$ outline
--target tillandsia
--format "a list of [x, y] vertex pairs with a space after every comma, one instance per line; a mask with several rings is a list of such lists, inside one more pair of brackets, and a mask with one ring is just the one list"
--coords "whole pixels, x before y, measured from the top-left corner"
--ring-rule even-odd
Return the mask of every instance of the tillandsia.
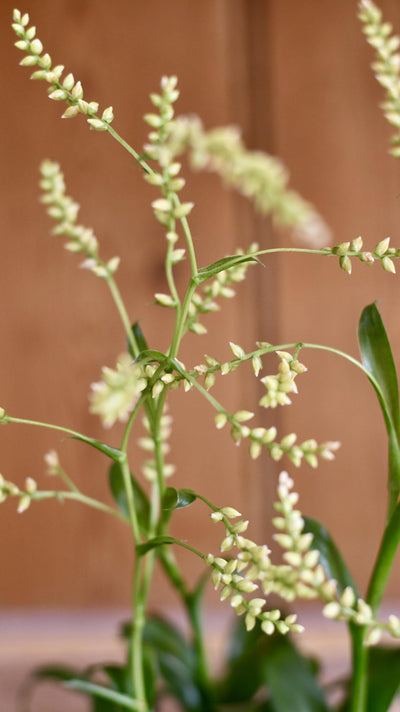
[[[42, 200], [55, 223], [54, 234], [66, 237], [66, 249], [83, 257], [80, 265], [107, 283], [127, 342], [126, 351], [118, 355], [115, 368], [107, 364], [90, 390], [90, 409], [108, 429], [118, 421], [125, 423], [119, 448], [64, 426], [13, 416], [0, 408], [0, 424], [28, 424], [58, 431], [101, 451], [110, 461], [110, 487], [115, 503], [111, 505], [85, 494], [64, 469], [54, 449], [45, 454], [47, 473], [59, 486], [43, 489], [28, 472], [23, 486], [0, 476], [0, 502], [15, 497], [19, 514], [41, 499], [74, 500], [117, 518], [131, 528], [134, 565], [132, 619], [126, 630], [129, 646], [126, 664], [116, 673], [105, 665], [102, 669], [110, 684], [99, 684], [89, 673], [59, 670], [58, 677], [70, 687], [91, 697], [93, 710], [105, 712], [126, 709], [149, 712], [158, 708], [158, 683], [160, 678], [184, 710], [209, 712], [232, 709], [293, 712], [301, 697], [304, 712], [372, 712], [377, 682], [369, 683], [369, 646], [377, 645], [383, 632], [400, 639], [400, 619], [394, 615], [380, 622], [379, 608], [400, 538], [400, 421], [397, 381], [391, 349], [376, 305], [365, 307], [359, 325], [361, 361], [333, 347], [303, 342], [274, 344], [261, 340], [248, 350], [230, 340], [225, 361], [205, 353], [189, 368], [180, 358], [185, 334], [204, 335], [207, 330], [202, 319], [220, 308], [219, 298], [232, 298], [250, 268], [273, 253], [307, 253], [322, 257], [338, 257], [340, 268], [350, 275], [353, 259], [369, 265], [378, 260], [385, 271], [393, 274], [400, 249], [391, 247], [389, 236], [379, 240], [373, 249], [365, 251], [362, 236], [331, 246], [319, 247], [327, 238], [327, 228], [310, 203], [288, 187], [288, 173], [279, 159], [246, 149], [236, 128], [204, 129], [200, 119], [174, 116], [179, 93], [176, 76], [162, 77], [159, 92], [149, 95], [154, 109], [143, 117], [150, 130], [142, 151], [135, 150], [114, 130], [112, 106], [100, 113], [97, 101], [85, 101], [82, 84], [61, 65], [53, 65], [27, 15], [15, 9], [12, 26], [17, 36], [16, 47], [25, 54], [20, 65], [33, 69], [32, 79], [47, 82], [49, 98], [64, 104], [63, 119], [84, 115], [91, 129], [109, 134], [133, 158], [158, 196], [150, 198], [154, 215], [165, 235], [165, 274], [168, 291], [154, 293], [155, 305], [173, 310], [173, 325], [168, 348], [163, 352], [149, 344], [137, 322], [132, 323], [117, 283], [118, 257], [99, 258], [99, 241], [93, 230], [77, 223], [79, 206], [68, 194], [59, 164], [46, 159], [41, 166]], [[328, 351], [350, 362], [366, 376], [377, 394], [389, 438], [389, 494], [387, 523], [365, 597], [360, 595], [334, 542], [320, 523], [301, 514], [292, 478], [284, 470], [278, 478], [274, 540], [282, 551], [282, 561], [275, 564], [270, 548], [247, 537], [249, 523], [231, 503], [220, 507], [200, 492], [166, 486], [175, 466], [167, 461], [172, 424], [168, 398], [175, 389], [197, 390], [207, 402], [218, 431], [229, 425], [233, 443], [247, 442], [252, 460], [267, 454], [274, 462], [286, 457], [297, 469], [304, 463], [315, 469], [320, 458], [332, 461], [339, 444], [336, 440], [319, 443], [312, 437], [300, 443], [293, 432], [278, 438], [276, 426], [265, 427], [264, 410], [290, 405], [306, 370], [302, 354], [309, 349]], [[308, 243], [308, 247], [260, 247], [254, 243], [201, 268], [189, 225], [194, 202], [180, 197], [185, 185], [179, 155], [186, 150], [194, 168], [216, 171], [226, 183], [251, 199], [258, 210]], [[345, 698], [340, 707], [330, 705], [327, 695], [289, 637], [304, 628], [287, 606], [300, 599], [318, 599], [327, 618], [344, 621], [349, 626], [354, 668], [342, 691]], [[200, 611], [203, 576], [195, 589], [189, 586], [173, 550], [181, 546], [196, 556], [223, 600], [228, 600], [250, 637], [221, 681], [211, 678]], [[391, 124], [400, 127], [400, 83], [396, 50], [400, 44], [372, 1], [362, 0], [359, 11], [369, 40], [378, 53], [377, 76], [388, 92], [386, 115]], [[174, 511], [197, 503], [205, 504], [214, 522], [225, 527], [219, 553], [206, 553], [168, 533]], [[169, 624], [149, 615], [148, 602], [157, 560], [180, 597], [191, 624], [192, 639], [188, 642]], [[231, 412], [211, 393], [216, 381], [248, 365], [259, 382], [260, 425], [249, 426], [255, 415], [249, 403]], [[282, 671], [302, 669], [302, 675], [281, 700], [268, 675], [276, 650], [280, 651]], [[235, 691], [235, 676], [242, 667], [250, 683], [247, 699]], [[144, 453], [143, 461], [131, 463], [127, 451], [138, 426], [137, 442]], [[184, 288], [177, 286], [175, 267], [184, 261], [188, 275]], [[278, 357], [276, 372], [260, 376], [268, 354]], [[380, 701], [379, 712], [387, 711], [399, 686], [398, 680], [384, 704]], [[270, 607], [271, 595], [281, 598], [283, 605]], [[397, 136], [393, 153], [399, 155]]]

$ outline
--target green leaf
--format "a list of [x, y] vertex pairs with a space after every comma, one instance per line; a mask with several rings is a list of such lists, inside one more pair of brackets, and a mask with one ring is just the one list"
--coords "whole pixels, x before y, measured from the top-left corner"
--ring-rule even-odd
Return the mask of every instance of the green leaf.
[[[114, 463], [109, 470], [109, 481], [110, 489], [114, 499], [123, 515], [129, 520], [129, 513], [126, 492], [124, 484], [124, 480], [121, 467], [119, 463]], [[136, 512], [140, 529], [145, 535], [148, 530], [150, 518], [150, 506], [148, 498], [146, 494], [136, 479], [131, 472], [131, 479], [134, 496]]]
[[364, 308], [359, 323], [359, 341], [363, 365], [379, 386], [379, 390], [374, 386], [380, 400], [384, 402], [382, 406], [387, 412], [394, 428], [399, 432], [400, 420], [398, 385], [395, 365], [388, 338], [379, 312], [375, 303]]
[[113, 460], [118, 462], [123, 454], [121, 450], [110, 446], [100, 441], [87, 437], [83, 435], [76, 435], [71, 437], [71, 439], [75, 439], [81, 441], [102, 452]]
[[33, 674], [34, 678], [54, 680], [64, 682], [73, 679], [79, 678], [80, 676], [79, 672], [75, 669], [67, 667], [61, 666], [47, 666], [41, 667], [35, 670]]
[[261, 663], [263, 679], [271, 695], [271, 712], [330, 712], [322, 688], [314, 676], [309, 662], [295, 647], [287, 636], [273, 635], [271, 639], [271, 644], [268, 654], [264, 656]]
[[311, 549], [318, 550], [320, 554], [319, 561], [323, 568], [328, 578], [333, 579], [337, 581], [339, 594], [348, 586], [352, 587], [358, 597], [357, 588], [339, 551], [331, 536], [324, 526], [316, 520], [308, 517], [304, 517], [304, 533], [313, 533], [313, 541], [311, 545]]
[[165, 491], [162, 502], [162, 508], [165, 510], [172, 510], [186, 507], [193, 503], [196, 499], [197, 495], [191, 490], [187, 489], [176, 490], [176, 489], [172, 487], [168, 487]]
[[157, 659], [160, 672], [167, 686], [169, 692], [178, 699], [186, 712], [209, 712], [203, 705], [201, 692], [195, 680], [195, 656], [192, 648], [177, 628], [168, 622], [158, 617], [151, 617], [147, 622], [144, 629], [144, 639], [145, 645], [150, 647]]
[[368, 305], [363, 311], [359, 323], [359, 342], [363, 365], [368, 372], [370, 381], [375, 389], [382, 410], [389, 439], [389, 516], [394, 512], [400, 490], [400, 424], [398, 384], [395, 366], [388, 338], [376, 304]]
[[241, 620], [230, 642], [227, 674], [219, 684], [218, 691], [218, 699], [223, 704], [244, 703], [251, 701], [263, 688], [264, 694], [268, 693], [268, 702], [257, 709], [273, 712], [329, 712], [324, 695], [314, 673], [315, 667], [308, 659], [299, 652], [289, 637], [276, 634], [267, 637], [258, 625], [248, 634]]
[[[148, 345], [141, 328], [138, 321], [137, 321], [132, 325], [131, 330], [137, 345], [140, 352], [144, 351], [148, 349]], [[128, 338], [128, 352], [134, 360], [136, 356], [132, 351], [130, 340]]]
[[181, 543], [176, 538], [166, 535], [155, 537], [144, 543], [137, 546], [136, 551], [138, 556], [142, 556], [151, 550], [155, 548], [159, 547], [163, 545], [170, 545], [176, 543]]
[[250, 255], [233, 255], [221, 259], [205, 267], [199, 269], [197, 274], [194, 279], [198, 285], [219, 273], [237, 265], [251, 262], [256, 263], [261, 261]]
[[369, 653], [368, 688], [368, 701], [367, 712], [387, 712], [389, 709], [400, 687], [400, 649], [385, 647], [372, 647]]
[[121, 708], [135, 711], [138, 710], [142, 710], [142, 703], [134, 700], [129, 696], [103, 686], [81, 679], [73, 679], [66, 682], [65, 684], [68, 688], [88, 695], [94, 697], [96, 697], [116, 703]]

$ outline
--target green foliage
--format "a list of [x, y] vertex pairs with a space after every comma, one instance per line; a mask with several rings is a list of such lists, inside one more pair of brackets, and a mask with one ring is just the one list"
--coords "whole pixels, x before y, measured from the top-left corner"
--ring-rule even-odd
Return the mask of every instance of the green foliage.
[[362, 359], [370, 380], [377, 394], [384, 418], [389, 440], [389, 479], [388, 486], [390, 495], [389, 506], [389, 516], [392, 514], [397, 501], [400, 490], [400, 424], [398, 383], [395, 365], [388, 338], [380, 315], [376, 305], [372, 303], [363, 310], [359, 324], [359, 340]]
[[[400, 418], [398, 384], [393, 354], [376, 304], [365, 307], [358, 325], [362, 363], [331, 347], [299, 343], [276, 346], [258, 341], [257, 350], [247, 353], [238, 343], [228, 342], [235, 359], [221, 364], [209, 355], [190, 371], [180, 360], [182, 337], [189, 331], [197, 335], [207, 332], [199, 318], [218, 309], [217, 297], [233, 297], [249, 266], [275, 252], [306, 252], [339, 259], [340, 268], [350, 275], [353, 257], [364, 263], [380, 261], [384, 271], [394, 274], [400, 250], [391, 247], [389, 238], [379, 241], [371, 251], [365, 251], [361, 237], [328, 248], [316, 249], [316, 237], [325, 238], [327, 229], [310, 204], [288, 187], [288, 174], [277, 158], [246, 150], [237, 131], [227, 127], [204, 132], [200, 120], [175, 117], [175, 104], [179, 96], [176, 76], [162, 78], [159, 93], [150, 94], [153, 110], [143, 117], [149, 128], [148, 143], [137, 152], [110, 126], [114, 116], [112, 106], [99, 113], [98, 103], [84, 101], [82, 85], [60, 65], [54, 67], [26, 14], [14, 9], [13, 28], [17, 36], [16, 47], [25, 53], [21, 65], [33, 68], [32, 78], [46, 82], [51, 100], [65, 102], [64, 119], [83, 114], [92, 129], [109, 134], [143, 170], [146, 182], [159, 193], [150, 205], [165, 237], [165, 280], [168, 293], [155, 293], [155, 305], [170, 308], [174, 321], [169, 344], [164, 353], [147, 342], [138, 320], [132, 323], [114, 277], [120, 261], [116, 256], [103, 263], [93, 230], [77, 223], [79, 204], [68, 196], [59, 164], [44, 160], [41, 167], [42, 200], [55, 223], [54, 234], [67, 236], [66, 249], [84, 256], [81, 266], [105, 281], [123, 328], [127, 352], [119, 356], [115, 370], [104, 366], [102, 380], [92, 385], [91, 412], [100, 415], [106, 428], [118, 420], [125, 423], [119, 448], [61, 426], [13, 417], [0, 407], [0, 423], [28, 424], [57, 430], [102, 452], [113, 462], [109, 472], [109, 486], [118, 510], [85, 495], [64, 471], [54, 450], [45, 457], [49, 470], [68, 490], [41, 490], [30, 476], [22, 487], [0, 476], [0, 501], [17, 496], [20, 514], [35, 500], [69, 498], [116, 516], [130, 527], [133, 563], [132, 622], [123, 629], [129, 646], [125, 665], [99, 664], [81, 673], [68, 668], [48, 667], [37, 671], [35, 679], [52, 679], [89, 698], [93, 712], [117, 712], [124, 709], [154, 712], [163, 696], [172, 696], [182, 711], [191, 712], [334, 712], [318, 679], [318, 666], [299, 651], [291, 634], [303, 631], [295, 615], [270, 606], [269, 595], [280, 596], [283, 608], [299, 599], [318, 598], [327, 617], [345, 621], [349, 626], [354, 667], [343, 688], [347, 694], [340, 712], [387, 712], [400, 686], [400, 649], [375, 648], [369, 655], [365, 647], [377, 643], [383, 631], [400, 639], [400, 619], [391, 615], [386, 623], [376, 618], [400, 538]], [[275, 510], [275, 540], [282, 550], [282, 563], [273, 564], [268, 546], [247, 538], [248, 521], [227, 501], [222, 507], [189, 489], [166, 486], [174, 468], [166, 462], [171, 419], [166, 409], [171, 389], [195, 387], [213, 410], [218, 430], [229, 423], [233, 441], [248, 440], [250, 456], [255, 459], [265, 452], [277, 463], [285, 454], [294, 466], [317, 466], [319, 457], [332, 461], [338, 442], [318, 443], [312, 438], [298, 444], [295, 432], [276, 440], [276, 427], [248, 427], [255, 413], [243, 408], [231, 414], [211, 393], [217, 373], [226, 376], [248, 360], [257, 379], [266, 354], [275, 351], [280, 360], [279, 374], [260, 379], [267, 392], [258, 404], [270, 409], [290, 404], [289, 394], [298, 392], [294, 379], [307, 368], [297, 359], [301, 348], [328, 350], [345, 358], [366, 375], [375, 390], [385, 422], [389, 444], [389, 497], [387, 523], [365, 597], [361, 597], [339, 550], [322, 523], [301, 515], [293, 481], [286, 472], [280, 472]], [[312, 247], [259, 249], [254, 245], [199, 268], [189, 220], [194, 203], [181, 201], [180, 192], [186, 184], [176, 157], [187, 148], [194, 166], [215, 170], [228, 183], [252, 199], [256, 207], [282, 225], [293, 227]], [[202, 617], [202, 596], [208, 573], [190, 590], [174, 554], [175, 545], [186, 548], [210, 567], [212, 584], [240, 618], [230, 638], [225, 668], [220, 678], [211, 674]], [[360, 0], [360, 15], [369, 41], [378, 52], [377, 77], [387, 92], [386, 117], [398, 129], [400, 125], [398, 41], [371, 0]], [[168, 532], [177, 510], [193, 505], [209, 508], [212, 520], [224, 527], [219, 555], [206, 554]], [[180, 598], [191, 628], [188, 637], [168, 621], [147, 612], [155, 562], [159, 561]], [[147, 433], [138, 443], [152, 458], [140, 463], [144, 479], [132, 474], [131, 435], [140, 413]], [[186, 258], [186, 277], [175, 280], [175, 266]], [[392, 152], [400, 157], [399, 136]], [[204, 387], [197, 379], [204, 375]]]
[[[129, 522], [129, 511], [126, 490], [123, 475], [120, 464], [116, 462], [111, 467], [109, 471], [109, 482], [110, 490], [118, 507]], [[143, 534], [147, 533], [149, 528], [150, 506], [148, 498], [146, 494], [136, 478], [130, 473], [131, 482], [134, 493], [136, 510], [139, 526]]]
[[342, 593], [346, 587], [350, 587], [356, 592], [357, 588], [351, 576], [340, 552], [326, 528], [318, 521], [309, 517], [304, 517], [305, 524], [304, 531], [313, 534], [312, 549], [316, 549], [319, 553], [319, 562], [322, 566], [328, 578], [337, 581], [338, 592]]

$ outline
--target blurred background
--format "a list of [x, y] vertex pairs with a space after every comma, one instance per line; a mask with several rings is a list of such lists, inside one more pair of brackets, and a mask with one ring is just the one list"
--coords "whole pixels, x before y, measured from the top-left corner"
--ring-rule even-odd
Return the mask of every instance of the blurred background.
[[[30, 0], [26, 8], [47, 52], [82, 81], [86, 99], [114, 106], [116, 130], [139, 151], [147, 137], [142, 115], [150, 110], [149, 93], [157, 90], [162, 74], [177, 74], [181, 95], [176, 107], [179, 114], [200, 114], [207, 128], [229, 124], [241, 126], [246, 145], [281, 157], [291, 172], [291, 186], [316, 206], [332, 230], [332, 244], [362, 236], [367, 250], [390, 234], [394, 246], [399, 246], [399, 163], [388, 155], [390, 130], [377, 106], [384, 98], [369, 68], [373, 55], [361, 34], [355, 1], [283, 0], [186, 0], [158, 1]], [[62, 104], [48, 101], [44, 84], [29, 81], [29, 68], [17, 67], [22, 55], [15, 47], [10, 25], [12, 7], [2, 1], [0, 11], [3, 98], [1, 111], [0, 230], [0, 403], [11, 415], [55, 422], [102, 439], [104, 433], [98, 419], [88, 413], [87, 393], [104, 365], [114, 366], [116, 356], [124, 350], [124, 337], [104, 282], [78, 267], [79, 259], [63, 250], [63, 240], [50, 235], [51, 224], [39, 202], [38, 165], [45, 156], [61, 163], [69, 192], [81, 204], [80, 221], [96, 230], [103, 257], [122, 256], [118, 278], [132, 321], [139, 320], [151, 345], [166, 349], [171, 328], [170, 314], [152, 305], [154, 292], [165, 291], [163, 229], [154, 219], [150, 203], [157, 195], [128, 156], [108, 135], [89, 131], [83, 117], [61, 122]], [[310, 371], [298, 379], [300, 393], [289, 407], [257, 414], [259, 425], [276, 425], [280, 436], [296, 430], [300, 439], [341, 440], [342, 446], [333, 463], [322, 463], [317, 472], [304, 465], [297, 471], [282, 461], [295, 478], [304, 512], [323, 521], [340, 546], [361, 590], [367, 585], [385, 515], [387, 454], [384, 426], [373, 390], [357, 369], [331, 355], [304, 351], [301, 358]], [[294, 256], [266, 258], [264, 267], [252, 267], [249, 282], [239, 286], [237, 298], [223, 304], [223, 313], [207, 316], [208, 335], [186, 337], [181, 357], [188, 367], [201, 362], [206, 352], [222, 361], [230, 357], [229, 339], [251, 351], [256, 340], [282, 343], [300, 340], [334, 346], [358, 357], [357, 324], [363, 307], [377, 299], [398, 363], [400, 350], [399, 277], [384, 272], [379, 265], [355, 264], [350, 278], [334, 259]], [[11, 499], [0, 506], [0, 607], [6, 616], [11, 609], [109, 608], [128, 607], [132, 556], [129, 533], [120, 524], [76, 504], [39, 503], [20, 516]], [[235, 448], [227, 431], [215, 432], [212, 410], [195, 394], [173, 393], [171, 412], [175, 423], [171, 457], [177, 464], [174, 487], [193, 487], [220, 505], [233, 505], [251, 520], [251, 537], [270, 544], [270, 522], [279, 468], [265, 455], [252, 464], [245, 447]], [[184, 199], [196, 202], [191, 222], [200, 264], [206, 264], [256, 240], [264, 247], [290, 243], [290, 236], [272, 232], [269, 221], [256, 218], [246, 199], [225, 190], [215, 175], [193, 175], [187, 167]], [[12, 425], [0, 429], [0, 470], [6, 478], [22, 484], [28, 475], [47, 488], [43, 454], [55, 447], [66, 470], [86, 493], [107, 499], [107, 460], [99, 453], [45, 430]], [[205, 550], [215, 551], [221, 535], [200, 504], [177, 514], [173, 532]], [[249, 373], [240, 381], [235, 375], [219, 384], [216, 393], [229, 408], [254, 410], [260, 394], [256, 380]], [[174, 597], [160, 575], [152, 595], [152, 606], [174, 607]], [[400, 33], [400, 6], [393, 0], [381, 0], [381, 7]], [[192, 581], [199, 577], [198, 563], [185, 555], [181, 558]], [[388, 585], [391, 598], [400, 596], [399, 567]], [[120, 429], [105, 434], [111, 444], [119, 444]], [[264, 372], [276, 373], [276, 360], [270, 359]], [[187, 273], [183, 267], [177, 274], [182, 289]], [[209, 607], [217, 606], [217, 597], [211, 593]]]

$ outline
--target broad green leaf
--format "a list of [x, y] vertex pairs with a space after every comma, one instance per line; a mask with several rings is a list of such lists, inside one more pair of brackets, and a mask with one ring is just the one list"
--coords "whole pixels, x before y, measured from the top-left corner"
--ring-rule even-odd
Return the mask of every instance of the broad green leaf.
[[358, 595], [356, 586], [338, 549], [329, 533], [323, 525], [316, 520], [308, 517], [304, 517], [304, 532], [313, 533], [313, 540], [311, 548], [320, 552], [319, 561], [328, 577], [337, 581], [339, 594], [349, 585]]
[[271, 712], [330, 712], [322, 688], [314, 676], [309, 662], [294, 646], [288, 636], [274, 635], [271, 640], [272, 644], [268, 654], [264, 656], [261, 662], [263, 678], [271, 696]]
[[165, 491], [162, 502], [162, 508], [165, 510], [172, 510], [186, 507], [193, 503], [196, 499], [196, 495], [193, 491], [186, 489], [177, 490], [172, 487], [168, 487]]
[[151, 646], [157, 653], [161, 652], [177, 658], [186, 663], [189, 668], [194, 669], [194, 657], [192, 648], [186, 640], [180, 630], [174, 625], [168, 621], [155, 615], [148, 618], [145, 625], [143, 634], [145, 643]]
[[374, 647], [370, 649], [369, 660], [368, 683], [368, 703], [367, 712], [386, 712], [388, 711], [400, 687], [400, 649], [386, 647]]
[[196, 283], [199, 284], [211, 278], [217, 274], [230, 268], [242, 264], [251, 262], [254, 263], [260, 263], [260, 260], [250, 255], [234, 255], [232, 256], [228, 256], [217, 261], [203, 268], [200, 268], [195, 278]]
[[181, 543], [177, 539], [171, 536], [165, 535], [155, 537], [144, 543], [137, 546], [136, 549], [138, 556], [142, 556], [151, 550], [158, 547], [165, 545], [170, 545], [176, 543]]
[[257, 692], [263, 685], [262, 673], [260, 663], [263, 655], [268, 654], [270, 639], [263, 633], [258, 624], [252, 631], [247, 632], [242, 620], [240, 618], [234, 625], [228, 642], [227, 657], [227, 671], [217, 685], [217, 698], [222, 703], [243, 703], [251, 700]]
[[392, 514], [397, 501], [400, 490], [400, 424], [398, 384], [395, 366], [388, 338], [376, 304], [368, 305], [363, 311], [359, 323], [359, 342], [363, 365], [367, 370], [381, 406], [389, 439], [389, 516]]
[[144, 638], [145, 646], [150, 647], [157, 660], [160, 673], [170, 693], [180, 701], [185, 712], [210, 712], [210, 707], [204, 707], [202, 693], [196, 682], [196, 660], [192, 646], [187, 642], [180, 631], [170, 623], [158, 617], [151, 617], [146, 623], [144, 630]]
[[83, 435], [76, 435], [71, 437], [71, 439], [75, 439], [81, 441], [102, 452], [113, 460], [117, 462], [123, 454], [119, 449], [112, 447], [100, 441], [87, 437]]
[[135, 712], [142, 709], [142, 704], [139, 702], [126, 695], [111, 689], [82, 679], [75, 679], [65, 682], [65, 686], [76, 691], [86, 694], [93, 697], [98, 697], [115, 703], [121, 708], [131, 710]]
[[322, 689], [314, 673], [315, 668], [306, 657], [297, 650], [290, 637], [277, 634], [266, 636], [257, 625], [250, 633], [246, 632], [244, 625], [240, 622], [231, 640], [228, 655], [229, 662], [226, 677], [220, 682], [218, 698], [223, 704], [243, 703], [251, 701], [255, 695], [263, 689], [268, 696], [268, 702], [257, 709], [273, 712], [329, 712]]
[[[119, 463], [114, 463], [109, 470], [109, 483], [111, 492], [120, 510], [125, 517], [129, 520], [129, 515], [127, 499], [122, 471]], [[140, 529], [145, 535], [148, 530], [150, 515], [150, 505], [146, 494], [134, 476], [131, 473], [131, 479], [134, 495], [136, 512]]]

